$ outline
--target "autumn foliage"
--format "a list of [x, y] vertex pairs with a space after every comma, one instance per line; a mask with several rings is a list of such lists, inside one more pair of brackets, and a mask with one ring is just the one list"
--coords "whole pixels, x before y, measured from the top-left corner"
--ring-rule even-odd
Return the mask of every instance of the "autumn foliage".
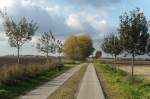
[[67, 37], [69, 38], [65, 41], [64, 46], [64, 52], [65, 56], [74, 60], [83, 60], [85, 59], [92, 54], [94, 50], [93, 45], [93, 43], [91, 37], [89, 35], [85, 35], [75, 36], [71, 35], [73, 36]]

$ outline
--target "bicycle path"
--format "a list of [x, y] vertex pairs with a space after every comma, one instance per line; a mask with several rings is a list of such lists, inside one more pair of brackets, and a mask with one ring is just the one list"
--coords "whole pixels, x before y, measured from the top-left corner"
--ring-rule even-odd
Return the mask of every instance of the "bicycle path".
[[105, 99], [101, 86], [97, 76], [96, 73], [95, 69], [92, 63], [91, 62], [88, 66], [82, 81], [81, 84], [81, 88], [80, 86], [79, 92], [77, 96], [77, 99]]

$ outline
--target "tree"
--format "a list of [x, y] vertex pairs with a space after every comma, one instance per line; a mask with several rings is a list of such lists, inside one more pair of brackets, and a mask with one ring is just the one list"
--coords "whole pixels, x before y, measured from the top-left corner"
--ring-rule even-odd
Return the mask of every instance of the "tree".
[[102, 52], [100, 51], [96, 51], [95, 56], [96, 59], [100, 58], [102, 56]]
[[56, 50], [59, 55], [59, 62], [61, 62], [61, 54], [63, 51], [63, 43], [59, 40], [57, 40], [56, 45]]
[[81, 59], [81, 60], [86, 58], [90, 56], [93, 52], [94, 51], [93, 44], [91, 37], [88, 35], [81, 35], [77, 37], [77, 43], [79, 51], [78, 54], [79, 52], [79, 59]]
[[3, 15], [4, 21], [4, 27], [6, 35], [9, 38], [8, 41], [11, 47], [13, 47], [17, 48], [18, 52], [17, 50], [18, 56], [17, 54], [18, 59], [18, 63], [20, 63], [20, 49], [26, 41], [28, 41], [32, 39], [32, 37], [38, 28], [35, 22], [34, 24], [33, 21], [29, 22], [27, 20], [24, 16], [18, 23], [16, 22], [12, 19], [5, 15]]
[[120, 44], [122, 44], [120, 39], [117, 37], [119, 36], [111, 35], [107, 37], [106, 37], [103, 42], [101, 46], [102, 50], [106, 53], [110, 54], [110, 55], [114, 56], [114, 64], [116, 64], [116, 61], [117, 55], [121, 54], [122, 50], [122, 45]]
[[146, 47], [145, 49], [147, 43], [146, 43], [149, 36], [148, 30], [149, 28], [149, 21], [147, 21], [146, 16], [145, 18], [143, 11], [142, 13], [138, 7], [137, 9], [136, 9], [132, 11], [129, 12], [131, 13], [125, 13], [124, 15], [120, 16], [120, 24], [119, 31], [120, 37], [123, 41], [123, 47], [125, 51], [132, 55], [132, 76], [133, 78], [134, 70], [134, 64], [135, 56], [138, 55], [144, 55], [146, 51]]
[[64, 44], [64, 52], [65, 56], [66, 56], [74, 60], [77, 59], [77, 55], [78, 57], [77, 53], [78, 51], [77, 46], [78, 46], [76, 42], [76, 36], [71, 36], [68, 38], [67, 39]]
[[52, 33], [53, 32], [44, 32], [44, 33], [40, 39], [39, 40], [39, 44], [38, 42], [36, 47], [39, 51], [43, 52], [46, 56], [46, 59], [48, 63], [49, 52], [50, 53], [54, 54], [56, 50], [56, 47], [55, 38]]
[[88, 56], [92, 54], [94, 50], [92, 40], [90, 37], [91, 36], [85, 35], [81, 35], [79, 36], [71, 36], [65, 41], [64, 46], [64, 52], [66, 56], [72, 59], [77, 60], [83, 60], [87, 58]]
[[150, 56], [150, 36], [147, 41], [146, 50], [147, 55]]

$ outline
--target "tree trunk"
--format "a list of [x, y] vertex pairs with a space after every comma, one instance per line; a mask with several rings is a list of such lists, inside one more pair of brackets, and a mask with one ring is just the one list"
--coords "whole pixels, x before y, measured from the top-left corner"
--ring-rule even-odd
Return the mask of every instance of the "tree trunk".
[[48, 63], [49, 62], [48, 57], [48, 51], [46, 54], [46, 63]]
[[115, 72], [117, 70], [116, 61], [116, 55], [114, 55], [114, 65], [113, 68]]
[[18, 54], [17, 55], [17, 59], [19, 65], [20, 63], [20, 48], [18, 44], [17, 48]]
[[59, 52], [59, 63], [61, 63], [61, 56]]
[[114, 58], [115, 70], [117, 70], [116, 61], [116, 56], [115, 54]]
[[132, 54], [132, 68], [131, 75], [133, 78], [134, 74], [134, 64], [135, 56], [136, 55]]

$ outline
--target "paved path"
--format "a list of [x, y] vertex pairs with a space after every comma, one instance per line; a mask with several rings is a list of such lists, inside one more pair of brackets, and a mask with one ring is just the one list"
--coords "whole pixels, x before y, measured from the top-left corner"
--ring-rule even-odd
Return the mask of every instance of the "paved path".
[[105, 99], [103, 93], [102, 89], [99, 82], [98, 78], [96, 74], [95, 69], [92, 63], [90, 64], [89, 64], [86, 71], [82, 82], [81, 85], [79, 92], [77, 96], [77, 99]]
[[55, 90], [56, 92], [56, 88], [57, 89], [67, 80], [77, 71], [81, 68], [82, 65], [83, 67], [83, 64], [76, 66], [73, 68], [69, 70], [65, 73], [63, 73], [63, 74], [48, 82], [34, 90], [30, 92], [25, 95], [20, 97], [19, 99], [47, 99], [49, 95], [50, 96]]

